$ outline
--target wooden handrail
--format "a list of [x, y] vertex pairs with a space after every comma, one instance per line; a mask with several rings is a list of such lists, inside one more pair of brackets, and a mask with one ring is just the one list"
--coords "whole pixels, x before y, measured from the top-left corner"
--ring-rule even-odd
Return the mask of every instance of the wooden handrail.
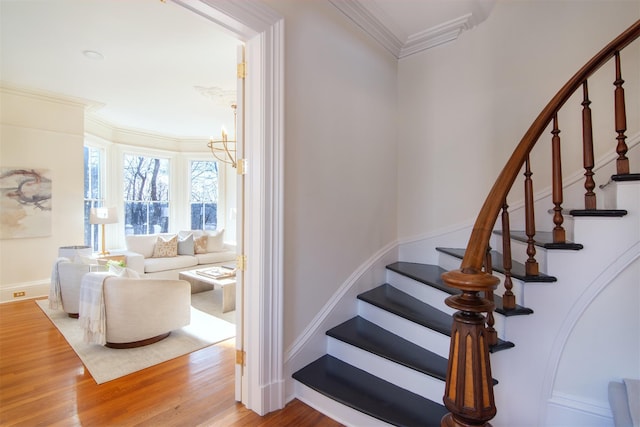
[[492, 231], [503, 203], [528, 155], [555, 114], [585, 81], [618, 52], [640, 36], [640, 19], [604, 48], [577, 72], [560, 90], [545, 107], [527, 131], [516, 148], [490, 191], [478, 216], [472, 231], [461, 267], [462, 272], [477, 272], [481, 271], [485, 253]]
[[[618, 175], [629, 174], [629, 162], [627, 157], [625, 100], [619, 52], [640, 36], [640, 19], [584, 65], [558, 92], [545, 107], [524, 135], [491, 189], [475, 222], [460, 269], [443, 273], [442, 278], [447, 285], [463, 291], [446, 299], [446, 304], [458, 311], [454, 314], [445, 390], [443, 401], [449, 412], [440, 422], [443, 427], [484, 426], [495, 416], [496, 410], [494, 399], [488, 346], [498, 340], [493, 325], [493, 291], [499, 282], [498, 278], [492, 275], [491, 257], [487, 255], [489, 243], [496, 221], [502, 209], [503, 227], [508, 227], [509, 219], [506, 200], [518, 173], [525, 164], [525, 215], [528, 259], [525, 266], [526, 276], [538, 276], [538, 264], [535, 258], [535, 222], [533, 208], [533, 191], [529, 158], [530, 153], [549, 124], [553, 122], [552, 139], [552, 190], [553, 214], [553, 243], [565, 243], [562, 212], [563, 195], [558, 112], [571, 96], [579, 89], [583, 88], [583, 158], [586, 180], [585, 208], [595, 210], [595, 200], [593, 176], [593, 156], [590, 102], [588, 98], [587, 79], [611, 59], [615, 57], [615, 126], [618, 158], [616, 164]], [[509, 230], [503, 230], [503, 248], [505, 252], [505, 310], [515, 307], [515, 296], [511, 293], [510, 272], [511, 268], [510, 245], [504, 239], [509, 238]]]

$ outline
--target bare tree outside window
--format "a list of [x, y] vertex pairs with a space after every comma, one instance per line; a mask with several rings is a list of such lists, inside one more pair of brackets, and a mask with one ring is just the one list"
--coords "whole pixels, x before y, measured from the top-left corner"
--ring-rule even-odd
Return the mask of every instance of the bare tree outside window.
[[191, 206], [191, 229], [196, 229], [215, 230], [217, 226], [218, 185], [219, 184], [218, 173], [218, 164], [214, 161], [191, 161], [191, 174], [190, 178], [191, 186], [190, 202]]
[[125, 234], [150, 234], [168, 231], [169, 213], [169, 159], [154, 158], [134, 155], [124, 155], [124, 191], [125, 213]]

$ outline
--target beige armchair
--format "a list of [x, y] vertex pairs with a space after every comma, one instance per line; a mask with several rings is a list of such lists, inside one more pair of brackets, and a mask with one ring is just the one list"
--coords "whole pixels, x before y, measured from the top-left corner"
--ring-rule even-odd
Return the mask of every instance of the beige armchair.
[[[83, 287], [88, 282], [102, 280], [105, 322], [106, 346], [113, 348], [130, 348], [151, 344], [166, 338], [172, 331], [190, 324], [191, 306], [191, 288], [188, 282], [181, 280], [154, 279], [123, 277], [104, 273], [88, 273], [83, 281]], [[85, 310], [82, 306], [80, 312], [83, 317]]]

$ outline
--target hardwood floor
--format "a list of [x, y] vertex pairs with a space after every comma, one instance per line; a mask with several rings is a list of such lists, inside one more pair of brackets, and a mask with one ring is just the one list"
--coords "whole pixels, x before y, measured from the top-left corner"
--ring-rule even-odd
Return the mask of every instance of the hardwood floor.
[[261, 417], [234, 401], [234, 341], [230, 340], [163, 363], [98, 386], [67, 342], [32, 300], [0, 304], [0, 426], [34, 426], [38, 425], [77, 426], [128, 426], [133, 425], [172, 426], [341, 426], [298, 400], [291, 401], [284, 409]]

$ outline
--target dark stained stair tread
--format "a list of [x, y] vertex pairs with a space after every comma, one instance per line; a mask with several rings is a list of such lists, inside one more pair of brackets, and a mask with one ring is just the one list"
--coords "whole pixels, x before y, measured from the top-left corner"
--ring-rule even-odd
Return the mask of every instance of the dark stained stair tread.
[[[526, 275], [524, 264], [512, 260], [513, 267], [512, 265], [511, 273], [512, 277], [530, 283], [549, 283], [558, 281], [555, 277], [541, 273], [537, 276]], [[496, 251], [491, 251], [492, 264], [493, 270], [504, 274], [504, 268], [502, 260], [502, 254]], [[464, 258], [465, 249], [461, 248], [447, 248], [437, 247], [436, 250], [443, 253], [453, 256], [460, 259]]]
[[593, 210], [583, 209], [575, 209], [569, 211], [570, 215], [577, 217], [621, 217], [626, 216], [628, 212], [626, 210], [606, 209], [597, 209]]
[[394, 334], [361, 317], [357, 316], [327, 331], [327, 335], [402, 365], [444, 381], [446, 379], [447, 359], [440, 356]]
[[[451, 334], [452, 318], [451, 316], [434, 308], [388, 284], [384, 284], [358, 295], [358, 299], [380, 308], [391, 313], [425, 327], [448, 336]], [[513, 343], [499, 339], [497, 345], [489, 347], [492, 352], [514, 347]]]
[[428, 305], [388, 284], [384, 284], [380, 286], [358, 295], [359, 299], [404, 318], [418, 324], [429, 328], [446, 335], [450, 335], [452, 320], [451, 316]]
[[[583, 250], [583, 245], [578, 243], [567, 241], [564, 243], [557, 243], [553, 242], [553, 232], [536, 232], [534, 237], [535, 245], [547, 249]], [[515, 240], [526, 243], [528, 239], [525, 231], [510, 231], [510, 237]], [[494, 231], [495, 234], [502, 235], [502, 231]]]
[[402, 426], [440, 426], [440, 420], [448, 412], [444, 406], [403, 389], [329, 355], [325, 355], [293, 374], [293, 378], [312, 389], [345, 405], [393, 425]]
[[[441, 275], [447, 271], [439, 266], [427, 264], [406, 262], [395, 262], [387, 266], [387, 269], [410, 278], [419, 282], [437, 289], [451, 295], [459, 294], [461, 291], [446, 285], [441, 278]], [[503, 299], [498, 295], [494, 295], [494, 302], [496, 306], [495, 311], [505, 316], [524, 315], [532, 314], [534, 310], [518, 305], [513, 309], [505, 310], [503, 306]]]
[[613, 175], [611, 179], [618, 182], [625, 181], [640, 181], [640, 173], [631, 173], [627, 174], [621, 174]]

